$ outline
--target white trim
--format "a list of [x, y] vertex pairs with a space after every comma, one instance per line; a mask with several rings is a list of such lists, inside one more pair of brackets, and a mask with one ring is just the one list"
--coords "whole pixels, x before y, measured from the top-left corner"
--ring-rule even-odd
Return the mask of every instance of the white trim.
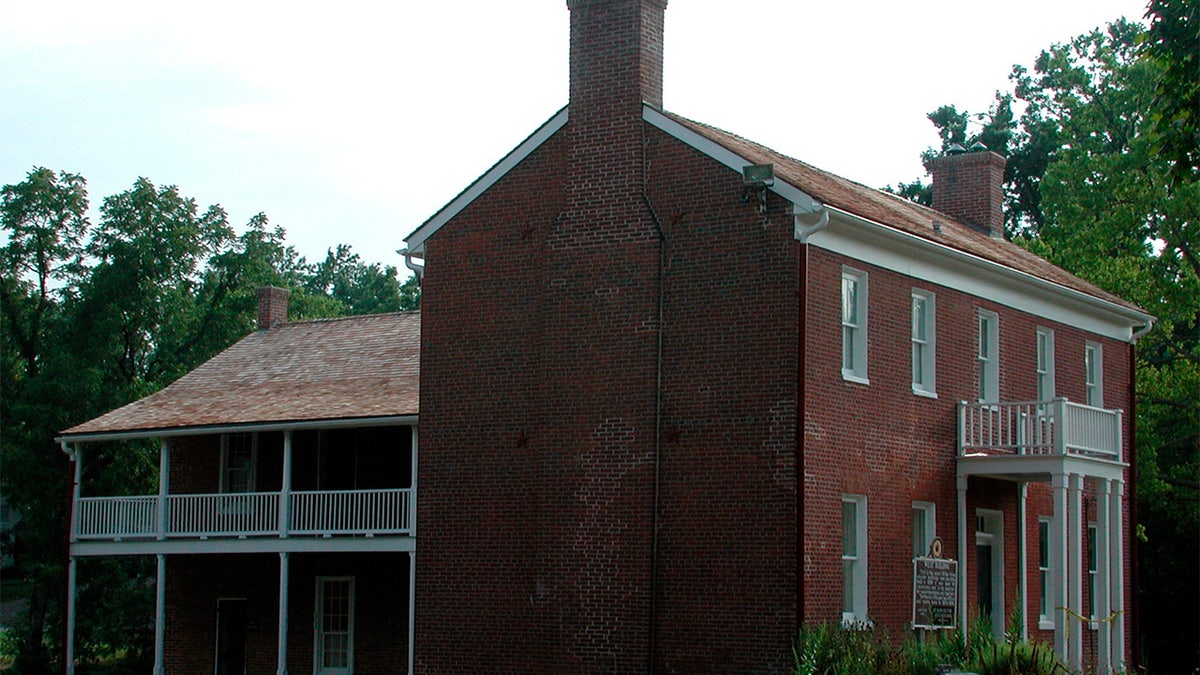
[[126, 555], [184, 554], [271, 553], [285, 552], [300, 553], [324, 552], [329, 553], [382, 552], [401, 552], [415, 550], [416, 540], [414, 536], [400, 535], [349, 536], [330, 537], [294, 535], [287, 538], [268, 536], [241, 539], [231, 537], [227, 538], [174, 540], [81, 541], [70, 544], [70, 555], [80, 557]]
[[[914, 394], [936, 398], [936, 356], [937, 352], [936, 325], [936, 294], [928, 290], [912, 288], [910, 299], [910, 320], [912, 355], [911, 365], [912, 377], [912, 390]], [[923, 304], [923, 314], [920, 328], [924, 334], [920, 340], [916, 334], [917, 321], [916, 308], [918, 300]], [[919, 370], [921, 382], [917, 381], [918, 370], [917, 359], [918, 351], [921, 355], [921, 364]]]
[[1135, 329], [1155, 322], [1152, 316], [939, 243], [916, 236], [831, 206], [827, 206], [832, 215], [828, 226], [810, 236], [809, 243], [823, 249], [934, 284], [986, 299], [1030, 314], [1124, 342], [1133, 342], [1137, 336]]
[[[843, 529], [841, 538], [842, 546], [842, 555], [840, 559], [843, 571], [843, 608], [841, 619], [844, 626], [854, 628], [869, 621], [868, 610], [868, 528], [867, 497], [863, 495], [842, 494], [841, 501]], [[855, 504], [854, 539], [854, 556], [845, 555], [845, 504]], [[845, 611], [845, 566], [848, 561], [852, 563], [852, 578], [851, 611]]]
[[1087, 341], [1085, 345], [1084, 365], [1085, 375], [1085, 403], [1090, 406], [1097, 407], [1103, 407], [1104, 401], [1104, 379], [1103, 356], [1103, 345], [1097, 342]]
[[982, 403], [994, 403], [1000, 400], [999, 376], [1001, 371], [999, 363], [999, 317], [997, 313], [980, 308], [977, 311], [976, 379], [978, 401]]
[[[317, 576], [315, 582], [314, 618], [313, 625], [313, 671], [315, 675], [348, 675], [354, 673], [355, 601], [355, 576]], [[347, 610], [347, 666], [328, 669], [323, 668], [321, 663], [324, 653], [321, 637], [325, 634], [324, 626], [324, 586], [325, 582], [347, 582], [348, 603]]]
[[567, 124], [568, 118], [568, 111], [565, 106], [498, 162], [419, 227], [405, 239], [408, 255], [424, 255], [424, 242], [450, 220], [456, 216], [499, 181], [510, 171], [523, 161], [551, 137]]
[[[843, 266], [841, 272], [841, 282], [839, 287], [842, 355], [842, 367], [841, 371], [843, 379], [861, 383], [869, 384], [868, 371], [868, 340], [869, 322], [868, 299], [868, 276], [865, 271]], [[847, 319], [847, 282], [853, 283], [853, 319]]]
[[1036, 328], [1035, 339], [1035, 368], [1037, 384], [1037, 394], [1036, 399], [1040, 401], [1050, 401], [1056, 397], [1056, 376], [1054, 331], [1049, 328], [1040, 326]]
[[186, 436], [210, 435], [222, 433], [261, 432], [297, 430], [416, 425], [418, 421], [418, 415], [396, 415], [358, 418], [344, 418], [302, 421], [264, 422], [252, 422], [181, 427], [73, 434], [64, 434], [54, 439], [61, 443], [105, 442], [154, 438], [168, 438]]

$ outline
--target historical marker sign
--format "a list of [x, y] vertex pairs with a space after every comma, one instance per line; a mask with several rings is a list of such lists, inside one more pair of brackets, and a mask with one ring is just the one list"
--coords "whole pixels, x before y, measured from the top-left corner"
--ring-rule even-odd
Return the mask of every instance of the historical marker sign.
[[931, 557], [913, 558], [913, 615], [912, 624], [914, 628], [935, 629], [951, 629], [957, 626], [956, 615], [958, 589], [958, 561]]

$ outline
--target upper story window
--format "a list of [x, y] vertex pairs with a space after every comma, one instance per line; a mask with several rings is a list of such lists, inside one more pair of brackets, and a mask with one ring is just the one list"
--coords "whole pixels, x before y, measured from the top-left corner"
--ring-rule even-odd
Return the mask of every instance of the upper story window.
[[998, 324], [999, 320], [997, 313], [981, 309], [978, 313], [978, 336], [977, 340], [978, 378], [978, 394], [980, 402], [997, 402], [999, 398]]
[[1095, 407], [1103, 407], [1103, 359], [1102, 346], [1097, 343], [1088, 342], [1085, 346], [1085, 374], [1086, 404]]
[[249, 433], [239, 433], [237, 434], [226, 434], [221, 437], [221, 458], [220, 491], [224, 493], [242, 493], [255, 491], [257, 456], [257, 435]]
[[913, 289], [911, 297], [911, 333], [912, 355], [912, 389], [916, 393], [935, 397], [935, 351], [936, 345], [935, 322], [935, 297], [931, 292]]
[[867, 614], [867, 505], [865, 496], [857, 495], [842, 495], [842, 513], [843, 535], [842, 540], [843, 592], [843, 606], [842, 619], [844, 624], [853, 625], [868, 621]]
[[1045, 328], [1038, 328], [1036, 334], [1036, 361], [1037, 401], [1049, 401], [1055, 398], [1054, 338], [1054, 334], [1052, 330]]
[[867, 276], [865, 272], [843, 267], [841, 288], [842, 326], [842, 374], [845, 379], [867, 383]]

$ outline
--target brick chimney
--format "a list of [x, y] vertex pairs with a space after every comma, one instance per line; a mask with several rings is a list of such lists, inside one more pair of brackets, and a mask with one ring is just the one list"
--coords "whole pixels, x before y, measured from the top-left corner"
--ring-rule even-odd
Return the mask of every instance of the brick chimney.
[[288, 289], [268, 286], [257, 288], [258, 307], [257, 330], [269, 330], [281, 324], [286, 322], [290, 292]]
[[993, 238], [1004, 238], [1004, 218], [1002, 209], [1004, 172], [1006, 159], [993, 151], [982, 150], [943, 155], [927, 160], [925, 165], [932, 178], [933, 208], [950, 216]]

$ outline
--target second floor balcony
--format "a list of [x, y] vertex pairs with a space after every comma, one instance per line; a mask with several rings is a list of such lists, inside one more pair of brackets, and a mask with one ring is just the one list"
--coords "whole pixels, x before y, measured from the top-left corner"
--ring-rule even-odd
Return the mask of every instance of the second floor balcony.
[[1092, 473], [1110, 473], [1124, 466], [1123, 447], [1123, 411], [1092, 407], [1059, 398], [1047, 401], [991, 403], [959, 403], [958, 452], [960, 472], [973, 475], [1046, 474], [1068, 464], [1074, 465], [1073, 472]]

